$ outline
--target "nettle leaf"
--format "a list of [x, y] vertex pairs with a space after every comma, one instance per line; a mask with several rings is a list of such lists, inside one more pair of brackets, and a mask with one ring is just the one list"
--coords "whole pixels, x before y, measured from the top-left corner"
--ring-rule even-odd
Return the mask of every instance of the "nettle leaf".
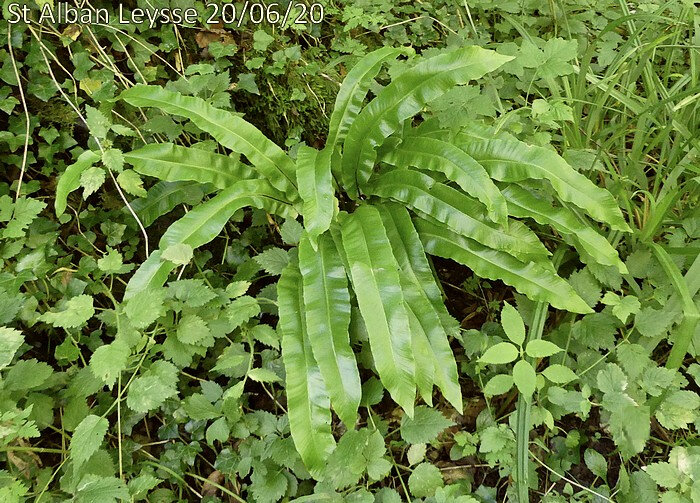
[[124, 265], [123, 262], [123, 258], [121, 254], [118, 250], [107, 247], [108, 253], [101, 258], [97, 260], [98, 269], [108, 274], [118, 273], [122, 271]]
[[677, 467], [667, 462], [656, 462], [642, 468], [654, 481], [658, 485], [667, 489], [672, 489], [679, 485], [682, 479], [683, 475]]
[[123, 153], [119, 150], [114, 148], [110, 148], [103, 151], [102, 156], [102, 162], [107, 168], [117, 172], [122, 172], [123, 168], [125, 162]]
[[53, 372], [52, 367], [45, 363], [34, 359], [28, 360], [18, 360], [15, 364], [9, 371], [5, 377], [4, 381], [5, 389], [12, 391], [33, 389], [40, 386], [50, 377]]
[[2, 233], [2, 238], [20, 238], [24, 236], [25, 230], [46, 206], [44, 202], [34, 199], [21, 197], [15, 202], [11, 219], [6, 225]]
[[409, 488], [413, 496], [419, 498], [432, 496], [438, 488], [443, 487], [444, 483], [440, 470], [435, 465], [425, 462], [417, 466], [410, 475], [408, 481]]
[[485, 353], [479, 358], [479, 362], [490, 364], [504, 364], [509, 363], [515, 360], [519, 357], [519, 352], [516, 346], [508, 342], [501, 342], [487, 349]]
[[289, 262], [289, 256], [287, 252], [280, 248], [270, 248], [255, 256], [254, 259], [266, 272], [272, 275], [280, 275]]
[[74, 465], [73, 469], [78, 470], [99, 448], [109, 427], [107, 419], [93, 415], [89, 415], [82, 420], [73, 433], [71, 440], [69, 452]]
[[87, 125], [91, 133], [98, 138], [101, 139], [105, 138], [111, 126], [111, 121], [99, 110], [88, 105], [85, 106], [86, 114], [86, 119]]
[[148, 193], [143, 186], [143, 181], [139, 175], [133, 170], [128, 169], [121, 172], [117, 177], [117, 182], [123, 190], [132, 195], [139, 197], [147, 197]]
[[275, 382], [281, 381], [280, 377], [272, 371], [268, 369], [260, 368], [254, 368], [249, 371], [247, 375], [251, 380], [264, 383]]
[[211, 335], [211, 332], [206, 322], [198, 316], [193, 314], [187, 314], [181, 318], [177, 328], [177, 339], [186, 344], [198, 344]]
[[613, 314], [623, 323], [625, 323], [631, 314], [636, 314], [640, 312], [641, 305], [637, 297], [632, 295], [621, 297], [613, 292], [606, 292], [602, 299], [602, 302], [607, 305], [613, 306], [612, 309]]
[[522, 318], [516, 309], [505, 301], [501, 314], [501, 323], [508, 338], [516, 345], [521, 346], [525, 338], [525, 327]]
[[74, 501], [77, 503], [112, 503], [118, 500], [123, 501], [128, 501], [130, 497], [128, 489], [125, 483], [121, 480], [115, 477], [103, 477], [98, 475], [88, 474], [81, 479], [76, 488]]
[[47, 312], [41, 315], [39, 319], [54, 326], [66, 329], [79, 327], [86, 323], [95, 313], [93, 305], [93, 297], [86, 295], [79, 295], [68, 300], [64, 305], [62, 310]]
[[588, 448], [584, 453], [584, 460], [587, 467], [597, 476], [605, 480], [607, 479], [607, 474], [608, 466], [607, 461], [604, 456], [593, 449]]
[[402, 438], [410, 444], [429, 443], [437, 439], [438, 434], [455, 423], [448, 419], [439, 411], [425, 406], [419, 406], [415, 408], [413, 419], [406, 415], [402, 420], [400, 429]]
[[146, 289], [136, 294], [127, 301], [125, 309], [125, 314], [129, 319], [133, 327], [139, 329], [147, 327], [157, 319], [165, 314], [164, 302], [166, 295], [165, 289]]
[[227, 306], [226, 311], [227, 316], [233, 328], [237, 328], [250, 319], [260, 314], [260, 306], [257, 300], [247, 295], [235, 299]]
[[6, 327], [0, 327], [0, 369], [8, 366], [12, 361], [15, 354], [24, 341], [24, 337], [20, 331]]
[[193, 251], [192, 247], [184, 243], [178, 243], [170, 246], [164, 250], [161, 256], [164, 260], [168, 260], [178, 265], [186, 265], [193, 259]]
[[122, 339], [116, 339], [112, 343], [97, 348], [92, 355], [90, 361], [90, 368], [94, 375], [103, 381], [103, 383], [110, 387], [114, 385], [120, 373], [126, 369], [131, 350], [128, 344]]
[[410, 446], [407, 452], [407, 460], [409, 461], [409, 465], [413, 465], [418, 463], [422, 461], [425, 457], [426, 451], [426, 443], [421, 443], [419, 444], [414, 444]]
[[688, 390], [677, 390], [666, 397], [657, 410], [655, 415], [661, 425], [669, 429], [687, 428], [689, 423], [697, 421], [698, 415], [698, 409], [700, 409], [700, 398], [695, 392]]
[[83, 188], [83, 198], [85, 199], [100, 188], [104, 184], [106, 176], [105, 170], [99, 167], [92, 166], [84, 170], [80, 176], [80, 184]]
[[134, 380], [129, 387], [126, 402], [129, 407], [136, 412], [145, 413], [157, 408], [165, 402], [165, 400], [178, 394], [177, 386], [178, 372], [176, 367], [171, 363], [162, 360], [156, 362], [145, 372]]

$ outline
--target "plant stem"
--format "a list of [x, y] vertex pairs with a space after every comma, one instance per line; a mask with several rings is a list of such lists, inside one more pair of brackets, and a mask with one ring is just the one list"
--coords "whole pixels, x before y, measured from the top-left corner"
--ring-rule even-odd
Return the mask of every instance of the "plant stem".
[[[516, 465], [516, 486], [519, 503], [527, 503], [529, 499], [529, 472], [528, 468], [529, 458], [529, 435], [530, 429], [531, 397], [526, 397], [520, 392], [517, 407], [516, 440], [517, 444]], [[536, 307], [526, 341], [541, 339], [547, 317], [549, 304], [545, 302], [539, 302]], [[555, 270], [559, 266], [566, 250], [562, 245], [554, 254], [552, 260]], [[526, 361], [533, 364], [534, 359], [526, 356]]]

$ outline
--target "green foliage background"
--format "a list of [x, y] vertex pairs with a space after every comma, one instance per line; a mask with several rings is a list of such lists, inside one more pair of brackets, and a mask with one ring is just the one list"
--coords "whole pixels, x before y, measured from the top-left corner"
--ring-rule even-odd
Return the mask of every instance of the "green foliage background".
[[[698, 307], [700, 232], [697, 98], [700, 94], [700, 15], [693, 1], [646, 2], [426, 1], [324, 1], [325, 19], [318, 25], [276, 27], [245, 22], [239, 27], [103, 26], [0, 25], [0, 119], [0, 164], [0, 460], [0, 501], [255, 501], [442, 502], [545, 501], [695, 502], [700, 500], [700, 385]], [[434, 258], [432, 263], [449, 310], [461, 326], [452, 341], [465, 408], [458, 412], [439, 395], [417, 401], [412, 419], [396, 406], [372, 372], [373, 358], [360, 317], [353, 313], [350, 331], [363, 385], [356, 429], [334, 420], [332, 434], [338, 442], [321, 476], [311, 477], [290, 436], [278, 316], [277, 281], [303, 237], [302, 221], [257, 210], [237, 210], [216, 239], [202, 248], [173, 247], [166, 258], [179, 266], [167, 286], [124, 301], [125, 286], [170, 224], [211, 198], [220, 186], [189, 181], [163, 182], [137, 172], [129, 152], [144, 143], [169, 142], [227, 156], [239, 174], [250, 168], [191, 122], [156, 109], [126, 106], [117, 96], [137, 84], [156, 84], [242, 116], [297, 159], [307, 147], [322, 148], [339, 85], [361, 56], [383, 46], [411, 46], [422, 58], [474, 44], [514, 59], [468, 86], [457, 86], [423, 108], [413, 125], [429, 120], [449, 128], [480, 126], [559, 153], [573, 168], [612, 193], [633, 232], [600, 229], [627, 268], [604, 267], [576, 251], [575, 242], [534, 219], [522, 218], [555, 253], [559, 273], [594, 312], [579, 316], [535, 303], [499, 281], [482, 279], [456, 263]], [[418, 60], [401, 58], [389, 63], [369, 89], [373, 96]], [[58, 179], [69, 180], [74, 165], [82, 166], [59, 217]], [[194, 6], [205, 14], [202, 2], [136, 2], [126, 7]]]

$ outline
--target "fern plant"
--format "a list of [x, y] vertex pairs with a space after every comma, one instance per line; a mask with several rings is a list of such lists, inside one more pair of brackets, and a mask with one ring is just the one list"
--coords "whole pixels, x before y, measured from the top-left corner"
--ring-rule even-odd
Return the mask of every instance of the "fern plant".
[[[288, 219], [302, 215], [305, 234], [278, 284], [278, 302], [290, 426], [295, 445], [312, 474], [318, 475], [335, 444], [331, 429], [332, 409], [349, 429], [355, 425], [362, 393], [360, 378], [349, 334], [352, 305], [356, 305], [368, 336], [376, 372], [393, 399], [412, 417], [417, 391], [425, 402], [431, 405], [434, 384], [457, 410], [462, 411], [462, 397], [449, 338], [460, 330], [457, 322], [447, 313], [428, 255], [446, 257], [467, 266], [481, 277], [501, 280], [532, 299], [579, 314], [592, 311], [549, 261], [550, 252], [524, 222], [529, 219], [552, 228], [576, 249], [582, 259], [626, 271], [616, 252], [594, 228], [590, 218], [621, 232], [629, 229], [612, 195], [575, 171], [552, 150], [527, 145], [511, 136], [477, 124], [458, 130], [444, 129], [430, 119], [415, 127], [413, 119], [431, 101], [456, 86], [463, 85], [499, 68], [511, 58], [477, 47], [467, 47], [422, 59], [385, 86], [364, 106], [371, 85], [384, 64], [412, 51], [385, 47], [366, 55], [348, 74], [338, 93], [324, 150], [301, 146], [295, 160], [238, 115], [209, 106], [204, 100], [153, 86], [140, 85], [123, 92], [120, 98], [136, 107], [156, 107], [166, 113], [184, 117], [246, 161], [169, 143], [146, 145], [123, 156], [140, 173], [169, 181], [211, 183], [219, 192], [167, 228], [155, 250], [131, 278], [124, 298], [165, 283], [176, 264], [163, 257], [171, 246], [199, 247], [214, 239], [237, 209], [251, 206]], [[77, 176], [95, 160], [88, 156], [69, 168], [58, 185], [57, 210], [65, 208], [66, 193], [76, 188]]]

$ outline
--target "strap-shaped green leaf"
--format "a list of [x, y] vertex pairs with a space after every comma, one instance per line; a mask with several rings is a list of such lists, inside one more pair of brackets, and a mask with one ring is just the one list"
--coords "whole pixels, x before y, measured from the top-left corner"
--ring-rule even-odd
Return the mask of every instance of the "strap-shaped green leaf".
[[348, 129], [358, 115], [371, 84], [385, 62], [392, 60], [403, 54], [410, 54], [414, 52], [412, 48], [395, 48], [387, 46], [376, 50], [366, 55], [355, 64], [345, 77], [338, 92], [329, 124], [329, 132], [326, 143], [326, 149], [332, 150], [345, 139]]
[[140, 107], [156, 107], [167, 113], [188, 117], [196, 126], [210, 134], [222, 145], [245, 156], [256, 169], [276, 188], [284, 192], [292, 199], [296, 199], [295, 167], [294, 163], [281, 148], [270, 140], [254, 126], [235, 114], [213, 107], [200, 98], [187, 96], [155, 86], [139, 84], [122, 92], [120, 97], [132, 105]]
[[331, 432], [331, 423], [330, 400], [319, 368], [315, 361], [307, 335], [306, 322], [303, 315], [304, 307], [302, 280], [297, 261], [293, 260], [283, 271], [277, 285], [279, 313], [279, 327], [282, 337], [282, 355], [286, 376], [286, 387], [288, 414], [292, 439], [307, 469], [316, 477], [321, 472], [328, 456], [335, 446], [335, 441]]
[[205, 203], [194, 208], [167, 229], [161, 238], [158, 246], [163, 249], [176, 244], [184, 243], [194, 248], [204, 245], [219, 235], [224, 226], [229, 219], [238, 209], [249, 206], [260, 208], [264, 208], [270, 212], [288, 218], [292, 218], [296, 215], [290, 204], [284, 201], [285, 195], [276, 190], [264, 180], [249, 180], [239, 182], [221, 192]]
[[297, 159], [297, 181], [303, 204], [302, 212], [304, 220], [304, 226], [312, 241], [329, 228], [337, 205], [332, 182], [331, 166], [330, 159], [333, 151], [327, 149], [320, 152], [310, 147], [303, 146], [299, 148]]
[[252, 178], [254, 173], [250, 167], [243, 164], [237, 159], [196, 148], [185, 147], [169, 143], [154, 143], [124, 154], [125, 161], [132, 165], [136, 171], [142, 174], [168, 181], [195, 181], [203, 183], [210, 183], [220, 189], [224, 189], [239, 181]]
[[453, 87], [477, 79], [501, 66], [513, 58], [474, 46], [470, 46], [441, 54], [424, 60], [397, 77], [378, 94], [360, 113], [351, 125], [344, 143], [342, 166], [343, 185], [350, 194], [356, 194], [363, 190], [372, 173], [376, 157], [375, 149], [381, 145], [384, 139], [396, 131], [404, 121], [419, 112], [425, 104], [443, 94]]
[[373, 356], [380, 379], [395, 401], [412, 417], [416, 392], [415, 371], [410, 324], [400, 283], [399, 270], [378, 211], [370, 206], [362, 205], [352, 214], [346, 217], [341, 223], [342, 244], [347, 258], [354, 291], [356, 295], [359, 308], [366, 327]]
[[146, 197], [137, 199], [131, 202], [131, 207], [146, 228], [161, 216], [169, 212], [181, 203], [192, 205], [197, 203], [201, 200], [205, 193], [204, 186], [197, 182], [187, 181], [174, 182], [160, 181], [150, 188]]
[[567, 282], [550, 270], [534, 262], [525, 263], [508, 254], [484, 246], [472, 240], [454, 233], [442, 227], [418, 218], [415, 223], [427, 253], [454, 260], [470, 268], [479, 276], [495, 280], [501, 280], [533, 300], [548, 302], [556, 308], [577, 313], [588, 313], [593, 312]]
[[565, 207], [555, 207], [516, 184], [511, 184], [501, 190], [507, 201], [509, 213], [515, 217], [532, 218], [540, 224], [550, 225], [559, 232], [570, 237], [578, 247], [600, 264], [615, 267], [623, 274], [628, 273], [625, 264], [621, 261], [617, 252], [604, 237], [580, 220], [575, 214]]
[[482, 139], [466, 134], [459, 134], [456, 139], [459, 145], [470, 155], [486, 168], [492, 178], [506, 182], [518, 182], [530, 179], [549, 181], [561, 200], [571, 203], [587, 211], [591, 217], [617, 230], [631, 232], [613, 196], [606, 190], [593, 184], [589, 179], [577, 172], [561, 157], [551, 150], [541, 147], [528, 145], [523, 142], [499, 139]]
[[171, 261], [161, 260], [161, 252], [173, 245], [186, 244], [193, 248], [204, 245], [218, 236], [228, 220], [238, 209], [249, 206], [262, 208], [271, 213], [288, 218], [294, 218], [296, 214], [290, 205], [281, 199], [285, 196], [263, 180], [250, 180], [239, 182], [218, 194], [208, 201], [194, 208], [168, 228], [159, 242], [160, 250], [152, 254], [139, 268], [130, 280], [125, 292], [125, 300], [142, 290], [151, 287], [160, 287], [166, 282], [169, 274], [176, 266]]
[[[439, 288], [436, 283], [418, 234], [406, 209], [394, 204], [385, 204], [378, 207], [395, 256], [400, 267], [402, 285], [409, 316], [413, 315], [419, 327], [412, 326], [412, 330], [420, 330], [428, 340], [430, 350], [428, 360], [434, 362], [434, 380], [446, 399], [459, 411], [463, 410], [462, 395], [458, 380], [457, 366], [446, 334], [460, 330], [457, 322], [449, 314], [444, 305]], [[425, 365], [427, 358], [416, 358], [417, 382], [420, 378], [418, 374]], [[418, 382], [421, 395], [425, 396], [420, 386]]]
[[360, 379], [354, 354], [351, 347], [348, 328], [350, 323], [351, 313], [350, 294], [348, 288], [348, 281], [343, 263], [330, 234], [325, 234], [318, 240], [318, 249], [314, 250], [308, 238], [303, 237], [299, 245], [299, 267], [303, 280], [304, 310], [308, 335], [314, 356], [324, 380], [333, 408], [348, 428], [352, 428], [357, 420], [357, 412], [362, 394]]
[[55, 199], [54, 203], [56, 215], [61, 216], [65, 211], [67, 204], [67, 198], [69, 193], [80, 187], [80, 176], [85, 170], [91, 167], [100, 159], [100, 155], [94, 152], [87, 150], [80, 155], [74, 164], [69, 165], [59, 179], [57, 185]]
[[[432, 407], [433, 402], [432, 400], [433, 388], [435, 381], [435, 376], [436, 364], [433, 358], [431, 345], [420, 321], [407, 303], [406, 310], [408, 315], [411, 332], [413, 353], [417, 358], [415, 372], [415, 379], [417, 388], [425, 403]], [[402, 277], [401, 281], [404, 291], [416, 288], [413, 284]]]
[[398, 146], [383, 156], [382, 161], [404, 168], [415, 167], [425, 170], [441, 172], [450, 180], [454, 182], [463, 190], [484, 204], [488, 210], [490, 220], [506, 226], [507, 216], [506, 201], [483, 167], [461, 149], [445, 141], [425, 136], [411, 136], [407, 138]]
[[451, 230], [494, 249], [504, 251], [524, 260], [543, 260], [549, 253], [534, 233], [525, 226], [515, 221], [510, 221], [507, 230], [487, 220], [482, 204], [455, 189], [437, 182], [429, 176], [412, 170], [398, 169], [381, 175], [372, 185], [371, 190], [372, 194], [398, 201], [443, 223]]

